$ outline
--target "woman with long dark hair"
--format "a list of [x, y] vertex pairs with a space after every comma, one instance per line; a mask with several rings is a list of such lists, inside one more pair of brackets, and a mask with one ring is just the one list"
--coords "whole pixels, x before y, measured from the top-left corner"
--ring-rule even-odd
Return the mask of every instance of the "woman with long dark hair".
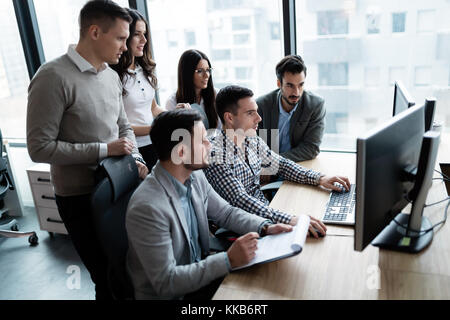
[[128, 50], [122, 54], [118, 64], [111, 66], [119, 75], [123, 85], [123, 98], [124, 108], [131, 125], [134, 131], [139, 151], [146, 162], [149, 171], [157, 161], [157, 156], [152, 144], [149, 134], [154, 117], [166, 110], [157, 105], [155, 98], [155, 91], [157, 87], [157, 79], [155, 75], [155, 70], [156, 64], [152, 58], [148, 40], [149, 38], [149, 31], [148, 24], [145, 19], [137, 10], [131, 9], [127, 9], [133, 20], [130, 26], [130, 35], [126, 43]]
[[221, 128], [222, 125], [219, 119], [215, 106], [215, 98], [216, 94], [213, 83], [212, 74], [212, 69], [211, 64], [207, 56], [202, 52], [198, 50], [187, 50], [181, 55], [178, 66], [178, 90], [168, 100], [166, 104], [166, 110], [172, 110], [181, 106], [192, 107], [197, 106], [204, 119], [205, 127], [209, 129]]

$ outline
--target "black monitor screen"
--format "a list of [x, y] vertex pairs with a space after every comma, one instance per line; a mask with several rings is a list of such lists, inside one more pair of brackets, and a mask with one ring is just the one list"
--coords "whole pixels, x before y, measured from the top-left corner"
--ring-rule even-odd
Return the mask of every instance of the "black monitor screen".
[[386, 123], [376, 128], [364, 136], [357, 139], [357, 160], [355, 238], [355, 250], [362, 251], [408, 203], [405, 196], [409, 193], [414, 186], [413, 182], [406, 182], [404, 175], [404, 169], [408, 167], [417, 167], [419, 159], [424, 131], [424, 106], [414, 106], [392, 118]]
[[394, 85], [394, 97], [393, 112], [393, 116], [394, 116], [407, 109], [414, 105], [415, 105], [415, 103], [408, 92], [400, 81], [396, 81]]

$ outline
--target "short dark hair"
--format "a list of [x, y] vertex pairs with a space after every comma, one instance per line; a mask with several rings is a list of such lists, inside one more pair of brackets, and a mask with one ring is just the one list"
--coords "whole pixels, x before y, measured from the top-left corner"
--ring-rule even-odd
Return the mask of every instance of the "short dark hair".
[[79, 18], [80, 34], [80, 38], [84, 36], [91, 25], [98, 24], [101, 28], [104, 33], [108, 32], [109, 28], [114, 24], [116, 19], [121, 19], [131, 23], [132, 19], [126, 10], [117, 4], [113, 1], [109, 0], [89, 0], [83, 7], [80, 12]]
[[217, 112], [222, 122], [225, 123], [224, 118], [224, 112], [230, 112], [235, 115], [237, 114], [238, 106], [238, 101], [243, 98], [252, 97], [254, 94], [250, 89], [234, 85], [230, 85], [225, 87], [220, 90], [216, 97], [216, 104]]
[[150, 133], [151, 140], [160, 161], [164, 161], [170, 159], [172, 150], [182, 140], [181, 138], [177, 141], [172, 141], [172, 135], [175, 130], [180, 129], [188, 130], [192, 135], [194, 126], [197, 121], [202, 121], [202, 116], [197, 110], [189, 109], [176, 109], [176, 110], [164, 112], [160, 114], [154, 119]]
[[276, 75], [279, 81], [282, 82], [282, 79], [286, 71], [287, 72], [295, 74], [299, 73], [304, 72], [305, 76], [307, 72], [307, 68], [301, 56], [297, 55], [289, 55], [285, 57], [277, 64], [276, 69]]

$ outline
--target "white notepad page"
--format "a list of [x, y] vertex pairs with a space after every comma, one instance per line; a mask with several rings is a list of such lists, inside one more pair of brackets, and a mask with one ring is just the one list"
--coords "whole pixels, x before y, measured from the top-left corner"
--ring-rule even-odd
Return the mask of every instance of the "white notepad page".
[[269, 235], [259, 239], [258, 242], [258, 247], [255, 258], [251, 262], [246, 265], [232, 269], [236, 270], [248, 267], [256, 264], [269, 262], [295, 255], [301, 252], [305, 242], [309, 227], [310, 221], [310, 217], [306, 215], [299, 215], [297, 225], [293, 227], [293, 231], [274, 235]]

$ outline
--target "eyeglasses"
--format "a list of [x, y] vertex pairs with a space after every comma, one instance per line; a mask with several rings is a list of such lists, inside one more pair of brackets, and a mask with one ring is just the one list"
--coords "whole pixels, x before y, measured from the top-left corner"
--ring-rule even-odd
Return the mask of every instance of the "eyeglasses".
[[195, 73], [199, 75], [205, 75], [207, 73], [209, 75], [213, 74], [212, 73], [212, 68], [203, 69], [201, 68], [199, 69], [194, 70]]

